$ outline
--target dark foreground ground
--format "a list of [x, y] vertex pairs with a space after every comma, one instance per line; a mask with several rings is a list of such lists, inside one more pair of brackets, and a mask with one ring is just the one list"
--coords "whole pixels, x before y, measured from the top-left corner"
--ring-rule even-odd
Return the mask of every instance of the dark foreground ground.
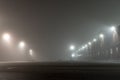
[[0, 80], [111, 80], [120, 79], [120, 64], [118, 63], [98, 63], [94, 62], [89, 63], [85, 62], [53, 62], [49, 63], [43, 62], [44, 63], [38, 62], [9, 62], [3, 63], [5, 62], [1, 62], [0, 65]]

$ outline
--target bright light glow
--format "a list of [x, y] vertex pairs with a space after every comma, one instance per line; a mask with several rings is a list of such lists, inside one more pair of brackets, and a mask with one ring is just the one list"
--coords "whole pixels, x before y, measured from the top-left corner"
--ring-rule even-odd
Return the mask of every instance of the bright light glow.
[[20, 49], [21, 48], [24, 48], [25, 46], [25, 44], [22, 40], [19, 44]]
[[3, 37], [2, 35], [4, 41], [5, 41], [9, 42], [11, 38], [10, 35], [11, 34], [6, 33], [4, 35], [3, 33]]
[[93, 38], [93, 42], [96, 42], [98, 40], [94, 39]]
[[87, 43], [90, 45], [93, 43], [89, 42]]
[[111, 31], [116, 31], [116, 30], [115, 26], [112, 26], [111, 29]]
[[85, 47], [86, 48], [89, 46], [86, 44]]
[[85, 49], [84, 45], [82, 48], [83, 49]]
[[33, 50], [31, 49], [30, 48], [29, 53], [32, 57], [33, 53]]
[[102, 34], [99, 35], [100, 38], [104, 38], [104, 35]]
[[71, 55], [73, 59], [75, 57], [75, 53], [74, 53]]
[[75, 46], [71, 45], [70, 48], [70, 50], [74, 50], [75, 48]]

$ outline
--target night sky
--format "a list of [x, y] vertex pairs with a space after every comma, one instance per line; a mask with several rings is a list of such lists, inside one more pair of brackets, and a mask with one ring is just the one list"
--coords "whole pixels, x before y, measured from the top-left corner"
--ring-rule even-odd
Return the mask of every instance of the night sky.
[[50, 60], [48, 61], [57, 60], [66, 60], [70, 57], [71, 51], [69, 51], [69, 46], [72, 44], [79, 48], [82, 45], [90, 40], [91, 40], [102, 32], [105, 32], [109, 26], [113, 25], [117, 25], [120, 24], [120, 0], [0, 0], [0, 33], [6, 31], [13, 34], [15, 38], [18, 38], [18, 40], [22, 40], [26, 41], [28, 46], [34, 49], [34, 50], [36, 54], [39, 58], [39, 60]]

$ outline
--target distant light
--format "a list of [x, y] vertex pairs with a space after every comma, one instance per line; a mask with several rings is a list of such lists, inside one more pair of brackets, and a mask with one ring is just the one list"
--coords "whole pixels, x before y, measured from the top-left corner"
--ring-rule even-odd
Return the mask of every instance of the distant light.
[[98, 39], [93, 39], [93, 42], [96, 42], [97, 40]]
[[29, 53], [32, 57], [33, 53], [33, 50], [31, 49], [30, 48]]
[[85, 49], [84, 45], [82, 48], [83, 49]]
[[19, 44], [20, 49], [21, 48], [24, 48], [25, 46], [25, 44], [22, 40]]
[[4, 34], [3, 34], [2, 38], [4, 39], [2, 40], [9, 42], [11, 38], [10, 35], [11, 34], [6, 33]]
[[81, 49], [78, 50], [81, 51]]
[[73, 53], [72, 56], [73, 59], [75, 57], [75, 53]]
[[104, 35], [102, 34], [99, 35], [100, 38], [104, 38]]
[[111, 31], [116, 31], [116, 30], [115, 26], [112, 26], [111, 29]]
[[113, 50], [111, 48], [110, 50], [110, 54], [113, 54]]
[[86, 44], [85, 47], [86, 48], [89, 46]]
[[87, 43], [90, 45], [93, 43], [89, 42]]
[[75, 48], [75, 46], [71, 45], [70, 48], [70, 50], [74, 50]]
[[118, 48], [117, 46], [116, 49], [117, 53], [119, 49]]

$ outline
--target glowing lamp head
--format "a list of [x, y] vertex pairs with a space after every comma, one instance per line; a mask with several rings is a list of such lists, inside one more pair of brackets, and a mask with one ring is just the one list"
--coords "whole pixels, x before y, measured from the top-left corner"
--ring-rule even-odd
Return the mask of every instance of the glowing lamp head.
[[85, 49], [85, 46], [83, 46], [82, 49]]
[[111, 31], [116, 31], [116, 30], [115, 26], [112, 26], [111, 29]]
[[102, 34], [99, 35], [100, 38], [104, 38], [104, 35]]
[[20, 49], [21, 48], [24, 48], [25, 46], [25, 44], [22, 40], [19, 44]]
[[98, 40], [94, 39], [93, 38], [93, 42], [96, 42]]
[[87, 43], [90, 45], [93, 43], [89, 42]]
[[73, 59], [75, 56], [74, 52], [71, 56], [72, 56]]
[[71, 45], [70, 48], [70, 50], [74, 50], [75, 48], [75, 46]]
[[11, 34], [6, 33], [4, 34], [3, 34], [2, 38], [4, 39], [2, 40], [9, 42], [11, 38], [10, 35]]

